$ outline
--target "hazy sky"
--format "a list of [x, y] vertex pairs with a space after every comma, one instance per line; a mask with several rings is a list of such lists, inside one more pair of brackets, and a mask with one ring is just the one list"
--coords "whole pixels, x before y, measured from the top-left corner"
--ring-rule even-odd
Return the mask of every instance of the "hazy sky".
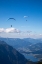
[[[0, 32], [3, 32], [3, 33], [0, 33], [0, 36], [3, 36], [3, 37], [42, 37], [42, 0], [0, 0]], [[8, 20], [8, 18], [12, 17], [16, 19], [16, 21], [13, 20]], [[13, 28], [10, 27], [11, 24], [13, 25]], [[25, 19], [24, 16], [30, 16], [25, 18]], [[20, 31], [20, 35], [18, 33]], [[17, 33], [15, 34], [14, 31]], [[6, 33], [8, 31], [9, 33]], [[12, 33], [9, 32], [11, 31]], [[15, 28], [17, 28], [15, 29]], [[9, 31], [9, 30], [11, 30]], [[30, 34], [28, 35], [28, 34]], [[7, 21], [8, 20], [8, 21]], [[26, 20], [27, 20], [27, 21]], [[18, 29], [18, 30], [17, 30]], [[22, 31], [22, 32], [21, 32]], [[32, 36], [31, 35], [32, 35]]]

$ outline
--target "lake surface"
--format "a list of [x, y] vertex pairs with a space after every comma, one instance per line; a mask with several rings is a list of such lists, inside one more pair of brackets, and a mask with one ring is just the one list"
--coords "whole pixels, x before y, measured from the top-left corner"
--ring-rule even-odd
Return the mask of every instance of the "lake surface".
[[30, 54], [28, 55], [23, 53], [23, 54], [25, 57], [25, 58], [30, 60], [34, 62], [37, 62], [38, 60], [38, 59], [34, 57], [34, 56]]

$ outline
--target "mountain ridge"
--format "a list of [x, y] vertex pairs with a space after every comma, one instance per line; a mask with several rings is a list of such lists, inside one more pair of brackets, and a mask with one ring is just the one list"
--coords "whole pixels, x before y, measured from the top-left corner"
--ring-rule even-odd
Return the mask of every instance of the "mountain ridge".
[[[0, 64], [26, 64], [27, 61], [23, 55], [21, 54], [15, 49], [11, 46], [7, 45], [8, 44], [0, 44]], [[0, 42], [1, 43], [1, 40]], [[3, 42], [3, 41], [2, 40], [2, 42]]]

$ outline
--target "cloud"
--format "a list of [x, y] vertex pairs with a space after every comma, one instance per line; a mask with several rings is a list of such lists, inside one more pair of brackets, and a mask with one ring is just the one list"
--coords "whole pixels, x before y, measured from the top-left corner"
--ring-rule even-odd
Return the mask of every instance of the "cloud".
[[29, 16], [24, 16], [24, 18], [27, 18]]
[[21, 32], [17, 29], [13, 28], [8, 28], [4, 31], [7, 33], [19, 33]]
[[3, 32], [4, 32], [4, 28], [0, 28], [0, 33]]
[[42, 34], [38, 34], [41, 36], [42, 36]]
[[26, 33], [29, 34], [33, 32], [29, 30], [27, 31], [23, 31], [21, 32]]
[[42, 34], [36, 34], [31, 31], [32, 30], [21, 31], [15, 28], [9, 28], [3, 29], [5, 28], [0, 28], [0, 36], [5, 37], [12, 37], [21, 38], [25, 38], [29, 37], [34, 38], [42, 38]]
[[29, 31], [21, 31], [15, 28], [9, 28], [3, 29], [5, 28], [0, 28], [0, 33], [4, 32], [5, 33], [31, 33], [32, 31], [27, 30]]
[[4, 28], [0, 28], [0, 32], [3, 33], [1, 32], [10, 33], [20, 33], [21, 31], [17, 29], [13, 28], [9, 28], [5, 29]]
[[27, 33], [31, 33], [33, 31], [27, 31]]

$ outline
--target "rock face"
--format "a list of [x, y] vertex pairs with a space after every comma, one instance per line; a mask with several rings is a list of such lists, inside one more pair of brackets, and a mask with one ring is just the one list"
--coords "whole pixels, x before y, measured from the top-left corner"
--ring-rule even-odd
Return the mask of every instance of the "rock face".
[[4, 41], [0, 41], [0, 64], [26, 64], [27, 61], [23, 55], [21, 54], [15, 49], [11, 46], [7, 45]]

